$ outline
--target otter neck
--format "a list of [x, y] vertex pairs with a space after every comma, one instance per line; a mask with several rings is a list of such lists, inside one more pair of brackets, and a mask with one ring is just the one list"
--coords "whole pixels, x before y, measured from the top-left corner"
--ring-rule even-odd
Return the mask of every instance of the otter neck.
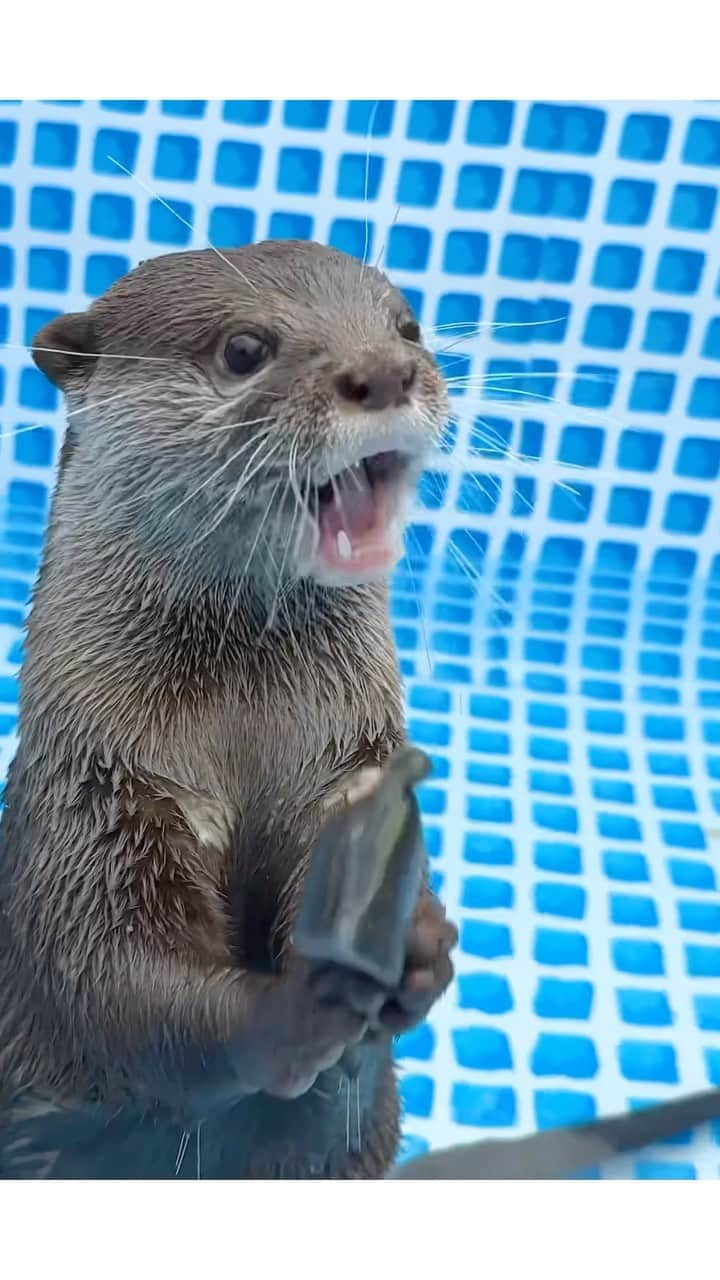
[[29, 627], [24, 682], [26, 704], [46, 716], [61, 720], [63, 732], [75, 733], [78, 719], [91, 731], [124, 747], [137, 744], [176, 714], [190, 718], [207, 699], [254, 707], [260, 716], [274, 714], [276, 707], [300, 707], [306, 697], [328, 699], [345, 706], [349, 696], [368, 706], [367, 721], [386, 721], [389, 703], [393, 720], [401, 718], [401, 701], [384, 584], [340, 590], [313, 588], [301, 583], [286, 593], [272, 620], [251, 586], [239, 591], [237, 582], [208, 582], [191, 560], [182, 574], [175, 563], [149, 552], [131, 533], [124, 540], [100, 526], [92, 506], [84, 508], [73, 489], [66, 489], [67, 472], [62, 478], [53, 506], [47, 546]]

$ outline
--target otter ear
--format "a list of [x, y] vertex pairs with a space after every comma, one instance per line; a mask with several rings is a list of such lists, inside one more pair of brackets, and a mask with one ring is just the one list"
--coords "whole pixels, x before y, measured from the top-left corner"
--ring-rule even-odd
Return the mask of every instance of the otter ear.
[[64, 390], [73, 379], [90, 373], [97, 353], [93, 335], [93, 326], [88, 313], [74, 313], [55, 318], [36, 335], [31, 347], [33, 359], [37, 365], [54, 384]]

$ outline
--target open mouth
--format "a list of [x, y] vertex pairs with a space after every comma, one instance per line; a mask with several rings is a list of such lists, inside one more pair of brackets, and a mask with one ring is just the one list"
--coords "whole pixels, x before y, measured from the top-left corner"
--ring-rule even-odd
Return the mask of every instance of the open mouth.
[[371, 455], [333, 475], [326, 483], [311, 490], [308, 496], [308, 506], [317, 523], [318, 539], [316, 558], [326, 570], [343, 575], [361, 575], [378, 573], [391, 567], [398, 560], [402, 547], [402, 501], [410, 489], [411, 458], [397, 451], [391, 450]]

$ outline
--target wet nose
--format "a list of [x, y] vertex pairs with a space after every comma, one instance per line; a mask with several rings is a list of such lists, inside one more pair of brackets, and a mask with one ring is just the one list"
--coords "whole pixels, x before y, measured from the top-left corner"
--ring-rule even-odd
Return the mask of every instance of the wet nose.
[[347, 369], [338, 375], [335, 381], [336, 392], [341, 401], [369, 411], [401, 406], [408, 403], [408, 394], [414, 383], [416, 375], [416, 366], [412, 363], [375, 363]]

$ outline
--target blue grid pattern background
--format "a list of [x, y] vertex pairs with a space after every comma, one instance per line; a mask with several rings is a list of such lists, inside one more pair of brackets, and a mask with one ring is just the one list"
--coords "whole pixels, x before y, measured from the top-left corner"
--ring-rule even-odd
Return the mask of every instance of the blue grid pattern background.
[[[444, 446], [426, 474], [393, 595], [393, 616], [407, 688], [411, 737], [433, 756], [436, 774], [420, 795], [436, 882], [461, 928], [457, 983], [428, 1024], [400, 1041], [407, 1150], [570, 1123], [720, 1082], [720, 500], [716, 493], [720, 464], [720, 107], [714, 103], [80, 101], [0, 103], [0, 498], [0, 772], [14, 753], [22, 624], [39, 555], [62, 427], [58, 398], [23, 350], [40, 326], [57, 312], [81, 308], [139, 259], [184, 247], [236, 245], [264, 237], [312, 237], [382, 264], [411, 300], [451, 383], [454, 413]], [[683, 1178], [720, 1176], [720, 1131], [709, 1129], [606, 1167], [603, 1177]]]

